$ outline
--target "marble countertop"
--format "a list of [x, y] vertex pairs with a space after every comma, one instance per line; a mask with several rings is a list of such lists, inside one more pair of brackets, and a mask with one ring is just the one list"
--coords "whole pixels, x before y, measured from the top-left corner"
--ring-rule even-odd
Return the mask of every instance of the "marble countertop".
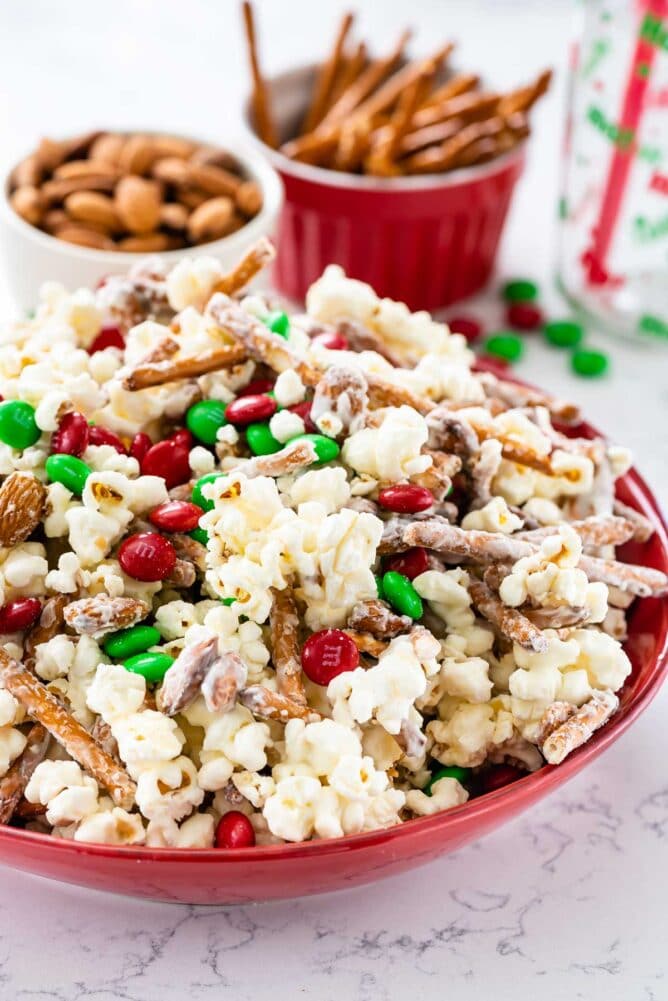
[[[248, 907], [193, 908], [134, 901], [63, 886], [6, 869], [0, 869], [0, 998], [64, 1001], [168, 1001], [233, 997], [239, 1001], [309, 997], [325, 1001], [383, 1001], [404, 998], [513, 1001], [533, 994], [543, 1001], [660, 1001], [668, 996], [665, 938], [665, 864], [668, 841], [668, 755], [668, 688], [616, 745], [570, 784], [516, 821], [471, 846], [426, 867], [375, 885], [334, 895]], [[161, 127], [214, 137], [235, 131], [237, 98], [246, 87], [234, 1], [118, 0], [112, 7], [72, 0], [65, 5], [28, 0], [0, 12], [0, 92], [13, 95], [0, 108], [2, 147], [27, 148], [40, 133], [66, 134], [96, 123]], [[481, 0], [412, 0], [409, 12], [403, 0], [356, 0], [367, 34], [389, 42], [408, 16], [419, 26], [417, 45], [424, 50], [444, 35], [461, 39], [461, 64], [483, 67], [500, 86], [523, 79], [547, 62], [564, 71], [570, 4]], [[660, 354], [593, 336], [612, 354], [613, 368], [607, 379], [586, 384], [568, 373], [564, 357], [532, 340], [518, 374], [582, 401], [591, 420], [631, 447], [659, 497], [668, 494], [668, 397]], [[539, 113], [527, 174], [515, 203], [500, 258], [501, 276], [527, 272], [543, 281], [546, 305], [556, 312], [564, 307], [550, 290], [564, 73]], [[265, 36], [274, 40], [267, 58], [271, 70], [312, 58], [308, 39], [324, 38], [342, 5], [338, 0], [266, 2], [260, 3]], [[501, 318], [492, 295], [477, 305], [492, 324]], [[0, 276], [0, 306], [10, 307]]]

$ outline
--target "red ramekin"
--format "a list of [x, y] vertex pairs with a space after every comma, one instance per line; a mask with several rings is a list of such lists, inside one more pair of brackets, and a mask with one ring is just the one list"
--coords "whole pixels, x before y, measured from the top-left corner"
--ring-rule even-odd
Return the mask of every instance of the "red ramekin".
[[[349, 276], [369, 283], [379, 295], [405, 302], [412, 309], [436, 310], [472, 295], [486, 284], [492, 272], [499, 241], [517, 179], [522, 171], [525, 158], [524, 144], [486, 164], [440, 174], [383, 179], [333, 171], [296, 162], [260, 143], [285, 185], [285, 202], [279, 218], [277, 234], [278, 254], [273, 278], [278, 290], [293, 300], [302, 301], [309, 287], [330, 263], [340, 264]], [[272, 104], [281, 138], [292, 136], [305, 107], [315, 71], [314, 65], [287, 72], [269, 81]], [[250, 101], [245, 106], [246, 123], [254, 138], [250, 108]]]

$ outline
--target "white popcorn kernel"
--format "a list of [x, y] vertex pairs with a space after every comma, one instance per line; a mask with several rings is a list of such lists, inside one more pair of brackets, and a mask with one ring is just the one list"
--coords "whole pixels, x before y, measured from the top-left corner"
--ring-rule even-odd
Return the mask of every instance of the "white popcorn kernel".
[[198, 477], [213, 471], [215, 467], [215, 459], [212, 453], [202, 446], [196, 446], [189, 451], [189, 465], [194, 475]]
[[425, 471], [433, 464], [430, 456], [421, 454], [422, 447], [427, 443], [429, 433], [424, 417], [410, 407], [404, 405], [397, 408], [390, 408], [384, 412], [384, 419], [380, 427], [365, 428], [349, 436], [343, 445], [342, 454], [343, 461], [357, 472], [370, 475], [382, 481], [394, 483]]
[[301, 402], [305, 399], [306, 390], [298, 373], [292, 369], [288, 369], [278, 375], [274, 388], [274, 395], [278, 406], [286, 408]]
[[465, 699], [472, 703], [485, 703], [490, 699], [492, 688], [492, 682], [488, 677], [489, 667], [488, 662], [479, 657], [474, 657], [464, 660], [457, 660], [453, 658], [446, 658], [441, 666], [440, 677], [443, 689], [447, 695]]
[[42, 431], [54, 432], [59, 425], [60, 415], [65, 409], [69, 402], [69, 398], [68, 393], [61, 389], [57, 389], [49, 392], [44, 396], [35, 409], [34, 419], [37, 425]]
[[9, 692], [4, 689], [0, 689], [0, 728], [11, 726], [19, 721], [19, 715], [21, 711], [19, 704], [15, 698]]
[[333, 411], [325, 411], [316, 418], [315, 423], [321, 433], [329, 437], [334, 438], [338, 437], [343, 430], [343, 422]]
[[303, 420], [299, 415], [288, 410], [284, 409], [273, 415], [269, 424], [269, 428], [271, 433], [278, 442], [285, 443], [305, 432], [305, 425]]
[[27, 739], [21, 731], [8, 725], [0, 726], [0, 777], [4, 777], [12, 763], [23, 751], [27, 743]]
[[419, 790], [411, 790], [406, 795], [406, 806], [414, 813], [419, 816], [428, 816], [465, 803], [469, 797], [467, 790], [461, 785], [457, 779], [450, 777], [444, 777], [433, 784], [430, 796]]
[[172, 268], [167, 277], [166, 286], [169, 303], [176, 312], [186, 309], [189, 305], [199, 309], [203, 309], [213, 292], [215, 284], [224, 275], [220, 263], [216, 258], [208, 256], [186, 258], [180, 261]]
[[231, 446], [236, 445], [239, 440], [239, 433], [233, 425], [227, 424], [219, 428], [216, 434], [217, 441]]
[[351, 491], [347, 481], [345, 469], [340, 466], [309, 470], [297, 477], [292, 484], [289, 491], [290, 501], [293, 506], [297, 507], [302, 504], [315, 501], [323, 506], [327, 514], [331, 514], [345, 506], [350, 499]]
[[191, 760], [183, 755], [171, 761], [162, 761], [140, 771], [137, 780], [136, 803], [144, 817], [150, 820], [159, 819], [181, 820], [201, 804], [204, 797], [204, 791], [197, 783], [197, 769]]
[[142, 676], [128, 671], [123, 666], [112, 664], [100, 664], [97, 668], [94, 679], [86, 694], [86, 703], [91, 710], [99, 715], [108, 723], [137, 712], [143, 703], [146, 693], [146, 681]]
[[117, 806], [94, 814], [85, 818], [77, 828], [74, 834], [74, 840], [79, 842], [115, 845], [139, 845], [145, 842], [145, 832], [141, 817], [136, 814], [131, 814]]
[[120, 757], [129, 767], [149, 762], [167, 761], [179, 755], [183, 744], [183, 738], [175, 721], [154, 710], [146, 710], [125, 715], [112, 723], [112, 732], [118, 743]]
[[35, 673], [45, 681], [52, 681], [57, 678], [67, 676], [74, 663], [76, 648], [75, 642], [64, 634], [60, 634], [48, 641], [37, 646], [35, 652]]
[[509, 510], [507, 503], [503, 497], [495, 497], [483, 507], [468, 513], [461, 522], [461, 527], [466, 530], [481, 530], [491, 532], [498, 532], [509, 535], [521, 528], [523, 523], [521, 519]]

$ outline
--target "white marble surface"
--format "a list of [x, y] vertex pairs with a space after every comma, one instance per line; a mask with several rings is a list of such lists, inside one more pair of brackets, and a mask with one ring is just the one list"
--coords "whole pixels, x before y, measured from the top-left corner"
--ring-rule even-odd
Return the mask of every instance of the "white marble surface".
[[[0, 999], [167, 1001], [229, 997], [239, 1001], [309, 997], [325, 1001], [381, 1001], [406, 998], [512, 1001], [532, 995], [544, 1001], [660, 1001], [668, 996], [665, 940], [668, 815], [666, 691], [619, 743], [576, 780], [521, 819], [472, 846], [427, 867], [371, 887], [330, 896], [244, 908], [188, 908], [132, 901], [61, 886], [4, 869], [0, 870]], [[64, 133], [95, 124], [160, 126], [220, 138], [235, 130], [235, 102], [246, 85], [234, 1], [117, 0], [114, 4], [25, 0], [0, 6], [0, 94], [0, 132], [3, 149], [27, 147], [40, 132]], [[388, 42], [408, 16], [419, 26], [418, 45], [424, 49], [448, 33], [462, 41], [462, 63], [487, 67], [491, 79], [508, 85], [548, 62], [564, 69], [570, 5], [549, 0], [514, 3], [474, 0], [357, 0], [369, 33]], [[579, 382], [567, 373], [563, 356], [533, 341], [520, 373], [583, 401], [592, 420], [632, 446], [660, 498], [668, 491], [668, 396], [663, 375], [666, 356], [610, 343], [614, 366], [609, 379], [595, 383]], [[541, 111], [528, 172], [516, 202], [501, 257], [502, 274], [528, 273], [550, 282], [563, 73]], [[313, 57], [311, 39], [325, 37], [341, 4], [335, 0], [265, 0], [261, 7], [271, 69]], [[0, 302], [8, 308], [0, 277]], [[563, 308], [550, 292], [552, 309]]]

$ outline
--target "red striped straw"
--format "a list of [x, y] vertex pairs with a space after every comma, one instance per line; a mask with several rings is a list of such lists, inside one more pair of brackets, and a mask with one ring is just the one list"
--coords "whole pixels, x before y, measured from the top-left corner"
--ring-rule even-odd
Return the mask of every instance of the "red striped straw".
[[[616, 146], [610, 162], [598, 221], [593, 230], [593, 239], [590, 247], [581, 257], [589, 284], [603, 284], [609, 281], [606, 265], [606, 261], [620, 212], [632, 164], [637, 148], [636, 139], [650, 78], [650, 72], [658, 50], [658, 46], [639, 34], [636, 44], [627, 80], [618, 128], [633, 133], [634, 141], [624, 147]], [[641, 14], [662, 18], [668, 16], [668, 0], [645, 0], [638, 4]]]

